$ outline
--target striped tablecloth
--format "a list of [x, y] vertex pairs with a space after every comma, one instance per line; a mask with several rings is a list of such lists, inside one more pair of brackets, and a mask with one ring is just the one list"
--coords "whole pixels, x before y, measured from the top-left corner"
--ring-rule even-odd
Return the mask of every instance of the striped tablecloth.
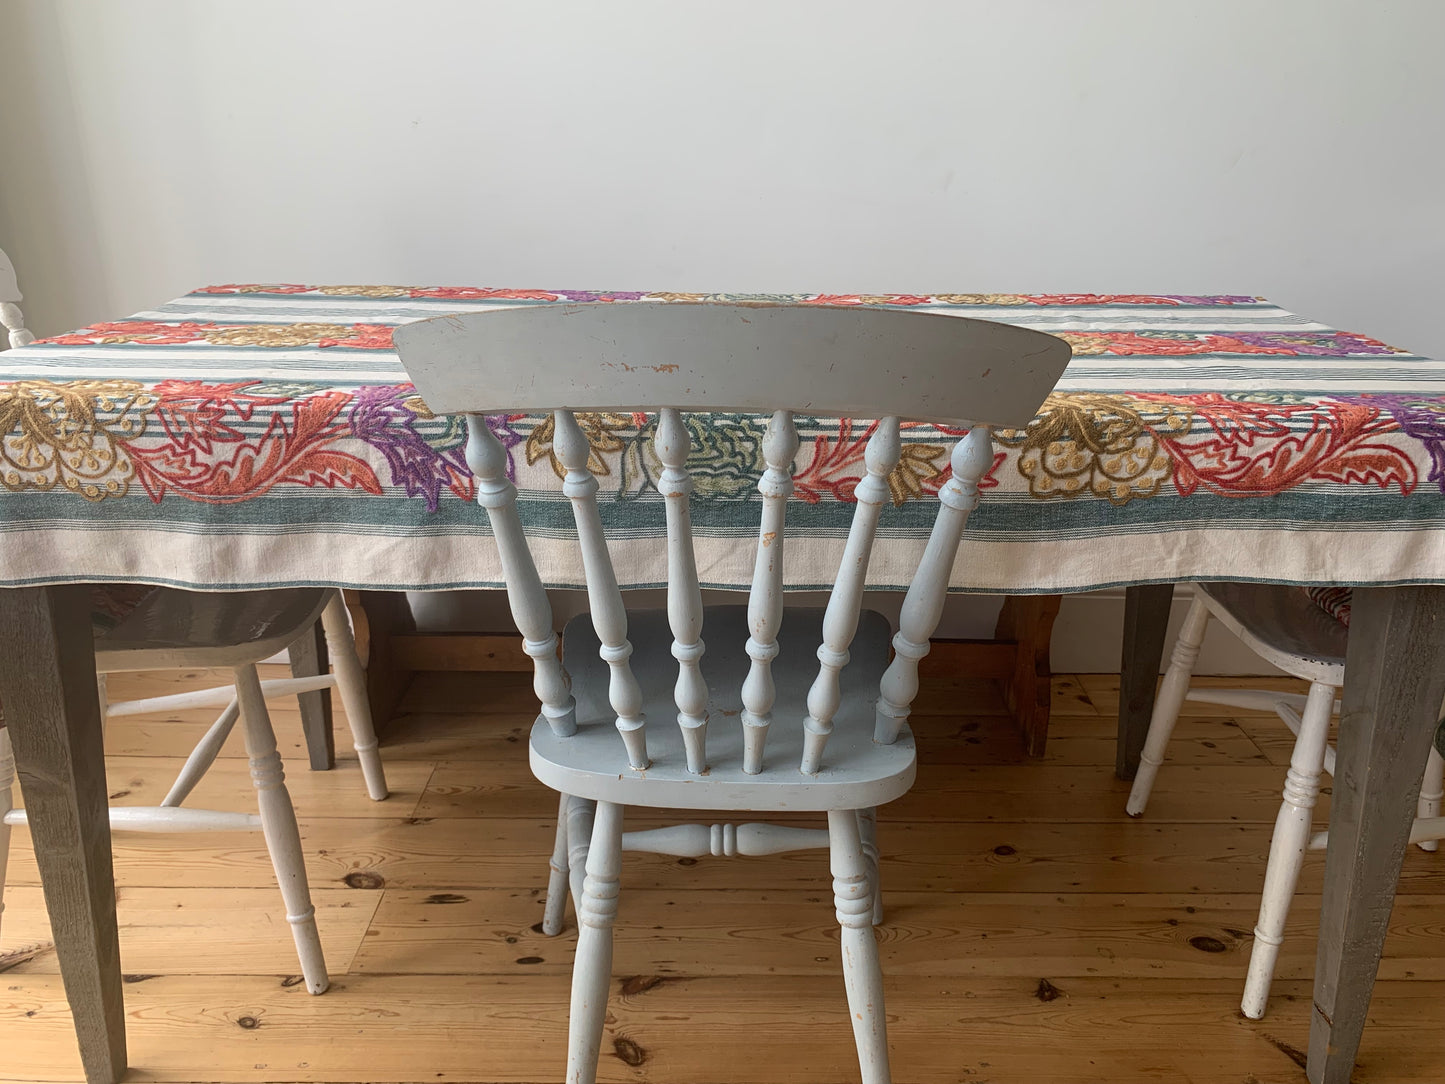
[[[307, 583], [411, 589], [497, 586], [500, 570], [462, 457], [463, 428], [453, 419], [433, 417], [411, 389], [390, 343], [393, 327], [428, 316], [512, 305], [702, 297], [706, 295], [361, 286], [227, 285], [201, 289], [160, 308], [0, 354], [0, 584], [120, 580], [219, 588]], [[955, 589], [1015, 593], [1206, 578], [1322, 583], [1445, 583], [1445, 365], [1303, 318], [1252, 296], [951, 295], [789, 297], [810, 304], [909, 307], [1014, 323], [1067, 338], [1075, 358], [1043, 413], [1025, 430], [998, 433], [996, 460], [952, 572]], [[699, 572], [706, 586], [745, 587], [751, 576], [763, 419], [743, 414], [692, 417]], [[786, 580], [793, 588], [829, 585], [843, 546], [868, 420], [801, 417], [796, 499], [790, 506]], [[637, 587], [660, 579], [664, 522], [646, 416], [587, 416], [620, 581]], [[524, 518], [538, 531], [537, 562], [550, 584], [578, 585], [582, 573], [545, 418], [515, 416], [490, 419], [510, 454]], [[923, 544], [952, 433], [911, 426], [868, 579], [873, 587], [906, 584]]]

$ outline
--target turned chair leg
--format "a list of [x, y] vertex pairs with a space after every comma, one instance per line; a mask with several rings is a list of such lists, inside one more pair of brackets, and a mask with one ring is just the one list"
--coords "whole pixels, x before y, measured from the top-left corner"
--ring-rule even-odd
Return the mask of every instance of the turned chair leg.
[[867, 865], [869, 880], [873, 888], [873, 907], [871, 920], [874, 925], [880, 924], [883, 919], [881, 894], [880, 855], [877, 843], [877, 821], [875, 808], [857, 810], [858, 823], [861, 842]]
[[1127, 815], [1138, 817], [1144, 812], [1167, 747], [1188, 690], [1194, 664], [1207, 628], [1210, 614], [1202, 597], [1196, 594], [1173, 650], [1170, 663], [1157, 695], [1139, 765], [1126, 806]]
[[623, 807], [615, 803], [597, 802], [590, 848], [587, 855], [584, 891], [577, 912], [579, 930], [573, 973], [570, 1013], [567, 1084], [595, 1084], [613, 961], [613, 927], [618, 907]]
[[327, 989], [329, 982], [311, 900], [296, 815], [284, 781], [284, 773], [273, 730], [255, 666], [248, 664], [234, 668], [235, 684], [253, 783], [256, 789], [264, 835], [284, 901], [308, 991], [318, 995]]
[[874, 906], [874, 892], [860, 836], [858, 815], [852, 811], [829, 811], [830, 858], [836, 915], [841, 927], [841, 951], [846, 992], [857, 1047], [863, 1084], [889, 1084], [890, 1078], [881, 966], [872, 921]]
[[379, 802], [389, 795], [367, 694], [365, 675], [360, 662], [340, 591], [333, 590], [322, 614], [322, 623], [340, 695], [361, 766], [369, 797]]
[[549, 863], [550, 875], [544, 906], [544, 916], [542, 922], [542, 932], [548, 936], [555, 936], [561, 932], [565, 915], [569, 881], [568, 844], [568, 832], [567, 821], [570, 801], [569, 796], [564, 793], [559, 795], [559, 806], [554, 847]]
[[0, 723], [0, 933], [3, 933], [4, 894], [11, 828], [4, 820], [5, 815], [13, 808], [13, 787], [16, 769], [8, 729]]
[[1316, 683], [1311, 686], [1285, 782], [1282, 803], [1271, 842], [1264, 888], [1241, 1006], [1244, 1015], [1254, 1020], [1263, 1017], [1288, 914], [1310, 838], [1312, 814], [1318, 796], [1336, 691], [1332, 686]]
[[[1432, 749], [1427, 764], [1417, 808], [1417, 817], [1421, 819], [1439, 817], [1442, 799], [1445, 798], [1445, 760], [1437, 750]], [[1417, 844], [1422, 850], [1433, 852], [1439, 849], [1439, 840], [1423, 840]]]
[[568, 855], [567, 859], [570, 892], [575, 913], [580, 910], [583, 895], [587, 859], [594, 826], [596, 803], [591, 800], [570, 796], [567, 806], [567, 839]]

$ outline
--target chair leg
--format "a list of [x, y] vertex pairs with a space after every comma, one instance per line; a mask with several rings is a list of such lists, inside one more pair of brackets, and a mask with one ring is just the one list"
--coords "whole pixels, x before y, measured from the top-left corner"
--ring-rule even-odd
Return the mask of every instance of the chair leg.
[[569, 796], [564, 793], [559, 795], [559, 807], [554, 848], [549, 864], [550, 873], [542, 923], [542, 932], [548, 936], [555, 936], [561, 932], [566, 909], [569, 877], [567, 820], [570, 802]]
[[1139, 765], [1126, 806], [1127, 815], [1137, 817], [1144, 812], [1190, 683], [1193, 668], [1211, 615], [1202, 597], [1196, 596], [1188, 612], [1157, 695]]
[[1336, 688], [1315, 682], [1311, 687], [1286, 778], [1282, 803], [1271, 842], [1259, 918], [1255, 930], [1245, 989], [1241, 1004], [1244, 1015], [1254, 1020], [1263, 1017], [1288, 913], [1309, 841], [1313, 809], [1318, 796]]
[[[11, 828], [5, 823], [4, 816], [13, 808], [13, 786], [15, 779], [15, 763], [8, 729], [0, 723], [0, 920], [3, 920], [4, 904], [4, 894]], [[0, 933], [3, 933], [3, 921], [0, 921]]]
[[327, 989], [329, 981], [312, 905], [295, 811], [284, 782], [284, 773], [268, 711], [254, 664], [234, 668], [235, 682], [251, 775], [257, 794], [264, 835], [284, 901], [308, 991], [318, 995]]
[[340, 695], [363, 773], [369, 797], [379, 802], [389, 796], [367, 694], [365, 674], [360, 662], [340, 591], [332, 591], [322, 615], [322, 622]]
[[841, 949], [845, 986], [859, 1058], [863, 1084], [890, 1084], [882, 974], [872, 922], [874, 894], [860, 837], [856, 812], [845, 810], [828, 812], [830, 855], [836, 915], [841, 927]]
[[622, 805], [598, 801], [586, 868], [584, 891], [578, 911], [578, 935], [571, 994], [567, 1084], [595, 1084], [613, 962], [613, 927], [618, 905], [623, 809]]
[[[1445, 798], [1445, 760], [1437, 750], [1432, 749], [1429, 756], [1417, 808], [1417, 818], [1422, 819], [1439, 817], [1442, 799]], [[1439, 840], [1423, 840], [1417, 844], [1422, 850], [1433, 852], [1438, 850]]]
[[594, 825], [596, 802], [571, 796], [567, 809], [567, 829], [569, 884], [574, 913], [580, 911], [583, 895], [587, 861]]
[[877, 821], [875, 808], [857, 810], [858, 823], [861, 842], [867, 864], [869, 880], [873, 890], [873, 907], [871, 920], [874, 925], [880, 924], [883, 919], [881, 893], [880, 856], [877, 844]]

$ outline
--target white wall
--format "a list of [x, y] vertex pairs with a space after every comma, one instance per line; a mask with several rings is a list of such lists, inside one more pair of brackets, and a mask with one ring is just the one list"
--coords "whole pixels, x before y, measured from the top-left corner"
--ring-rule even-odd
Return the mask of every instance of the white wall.
[[44, 334], [148, 307], [204, 283], [238, 281], [465, 284], [782, 291], [1113, 291], [1258, 293], [1325, 322], [1445, 356], [1445, 322], [1437, 318], [1445, 252], [1445, 107], [1445, 6], [1434, 0], [1210, 0], [978, 0], [650, 2], [288, 0], [0, 0], [0, 242], [18, 266], [33, 328]]
[[1444, 5], [1434, 1], [1087, 0], [662, 2], [279, 0], [0, 0], [0, 240], [24, 275], [35, 326], [47, 332], [132, 312], [206, 282], [267, 280], [753, 290], [1257, 292], [1323, 320], [1428, 353], [1445, 354], [1445, 323], [1436, 318], [1445, 245]]

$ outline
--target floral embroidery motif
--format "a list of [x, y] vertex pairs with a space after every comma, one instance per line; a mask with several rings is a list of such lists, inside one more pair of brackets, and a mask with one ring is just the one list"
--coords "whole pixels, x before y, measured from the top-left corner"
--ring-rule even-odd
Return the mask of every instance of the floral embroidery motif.
[[295, 347], [314, 345], [325, 348], [336, 346], [369, 349], [390, 349], [392, 345], [392, 328], [380, 325], [295, 324], [291, 325], [243, 325], [227, 327], [208, 328], [203, 331], [203, 338], [210, 344], [233, 346]]
[[373, 285], [339, 285], [318, 287], [316, 292], [329, 296], [363, 297], [374, 298], [393, 298], [410, 296], [412, 292], [410, 288], [397, 286]]
[[315, 287], [299, 284], [224, 284], [204, 287], [192, 292], [198, 294], [220, 295], [227, 294], [267, 294], [290, 295], [324, 290], [324, 287]]
[[[809, 503], [818, 503], [826, 493], [837, 501], [856, 502], [855, 488], [866, 472], [865, 457], [867, 443], [877, 428], [877, 421], [870, 424], [860, 435], [854, 436], [855, 425], [851, 419], [839, 419], [836, 439], [821, 435], [814, 440], [812, 457], [804, 469], [794, 474], [795, 496]], [[935, 492], [941, 481], [951, 446], [903, 442], [899, 463], [887, 478], [892, 503], [900, 505], [910, 498], [919, 498], [926, 492]]]
[[1124, 395], [1095, 393], [1053, 394], [1047, 399], [1039, 416], [1022, 431], [1000, 430], [995, 434], [998, 443], [1019, 449], [1017, 468], [1033, 496], [1041, 498], [1065, 498], [1091, 493], [1120, 506], [1140, 497], [1154, 496], [1171, 476], [1171, 460], [1162, 447], [1158, 430], [1167, 433], [1188, 431], [1193, 415], [1187, 405], [1168, 401], [1154, 403]]
[[[628, 442], [621, 436], [646, 424], [646, 414], [576, 413], [577, 422], [589, 441], [588, 468], [594, 476], [602, 477], [612, 474], [608, 460], [624, 450]], [[533, 428], [526, 441], [525, 448], [526, 462], [531, 465], [546, 457], [558, 479], [565, 477], [565, 471], [553, 448], [555, 417], [549, 413]]]
[[936, 294], [937, 301], [950, 304], [969, 305], [1030, 305], [1093, 306], [1114, 304], [1175, 306], [1184, 305], [1231, 305], [1252, 303], [1262, 299], [1246, 295], [1209, 295], [1205, 296], [1163, 295], [1056, 294], [1048, 295], [987, 294]]
[[415, 298], [452, 299], [459, 300], [523, 300], [554, 301], [559, 300], [559, 295], [553, 291], [534, 290], [492, 289], [465, 287], [421, 287], [408, 290], [408, 296]]
[[1342, 356], [1398, 353], [1395, 349], [1375, 340], [1345, 332], [1311, 333], [1277, 333], [1273, 332], [1239, 333], [1230, 335], [1202, 332], [1088, 332], [1060, 331], [1055, 334], [1069, 343], [1077, 356], [1120, 355], [1184, 356], [1202, 354], [1273, 354], [1289, 356]]
[[[397, 386], [364, 386], [357, 389], [349, 415], [351, 434], [380, 451], [390, 467], [392, 484], [402, 486], [408, 497], [422, 496], [430, 513], [438, 510], [442, 488], [449, 489], [463, 499], [474, 497], [472, 477], [465, 460], [465, 425], [459, 417], [446, 419], [446, 438], [438, 444], [425, 438], [417, 429], [417, 420], [435, 418], [409, 384]], [[515, 480], [515, 469], [510, 456], [510, 448], [521, 441], [520, 436], [506, 426], [505, 419], [487, 419], [488, 425], [508, 450], [508, 475]]]
[[[358, 488], [378, 496], [382, 489], [371, 468], [362, 459], [333, 447], [350, 429], [336, 420], [352, 397], [344, 392], [328, 392], [286, 402], [245, 393], [246, 383], [210, 385], [176, 381], [156, 385], [157, 413], [166, 439], [128, 443], [137, 475], [156, 504], [172, 489], [192, 500], [208, 503], [235, 503], [254, 498], [285, 482], [307, 487]], [[258, 436], [248, 436], [240, 426], [268, 406], [265, 428]]]
[[185, 322], [172, 324], [143, 321], [126, 321], [110, 323], [99, 323], [73, 333], [37, 341], [41, 344], [62, 345], [108, 345], [130, 343], [145, 345], [174, 345], [200, 341], [223, 346], [299, 347], [313, 345], [325, 348], [336, 346], [384, 350], [392, 348], [392, 328], [381, 325], [298, 324], [280, 325], [255, 324], [235, 325], [204, 324]]
[[[1210, 433], [1200, 437], [1168, 437], [1163, 444], [1175, 463], [1174, 482], [1181, 495], [1188, 496], [1200, 487], [1224, 496], [1271, 496], [1310, 480], [1398, 487], [1403, 495], [1413, 491], [1417, 483], [1416, 467], [1398, 448], [1374, 439], [1398, 428], [1393, 419], [1382, 418], [1379, 408], [1341, 401], [1287, 405], [1246, 402], [1211, 393], [1168, 398], [1168, 403], [1188, 403], [1196, 417], [1208, 423]], [[1308, 422], [1308, 428], [1300, 432], [1291, 423]]]
[[55, 382], [29, 380], [0, 385], [0, 482], [13, 491], [28, 489], [47, 491], [59, 486], [93, 501], [125, 495], [134, 470], [124, 444], [146, 430], [146, 410], [156, 399], [138, 383], [122, 380]]
[[[761, 448], [766, 429], [764, 419], [742, 414], [720, 414], [704, 415], [688, 413], [683, 416], [692, 446], [684, 466], [693, 484], [695, 499], [750, 497], [765, 467]], [[626, 497], [636, 488], [656, 489], [663, 467], [653, 444], [657, 421], [654, 416], [637, 434], [632, 443], [635, 454], [624, 454], [621, 494]], [[640, 470], [640, 485], [635, 485], [628, 471], [635, 462]]]
[[1441, 493], [1445, 495], [1445, 400], [1398, 394], [1372, 393], [1353, 397], [1339, 397], [1341, 401], [1351, 402], [1366, 406], [1378, 406], [1388, 411], [1405, 434], [1421, 442], [1429, 454], [1431, 465], [1426, 479], [1437, 483]]

